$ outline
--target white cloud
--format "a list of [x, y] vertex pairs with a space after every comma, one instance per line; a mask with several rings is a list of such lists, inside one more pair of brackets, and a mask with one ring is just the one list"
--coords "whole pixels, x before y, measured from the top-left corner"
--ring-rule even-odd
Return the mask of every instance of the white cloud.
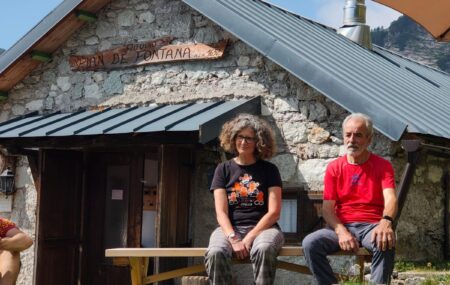
[[[372, 1], [366, 1], [366, 21], [369, 26], [373, 29], [373, 28], [382, 26], [386, 28], [389, 27], [390, 23], [398, 18], [401, 14], [392, 9], [376, 3]], [[343, 25], [343, 9], [345, 4], [345, 0], [330, 0], [322, 2], [323, 3], [319, 8], [316, 13], [317, 17], [317, 21], [330, 27], [337, 28]]]
[[389, 26], [392, 21], [397, 20], [401, 15], [403, 15], [392, 9], [379, 4], [375, 3], [371, 1], [367, 1], [370, 2], [365, 4], [367, 5], [366, 16], [368, 25], [370, 25], [372, 29], [378, 27], [382, 26], [386, 28]]

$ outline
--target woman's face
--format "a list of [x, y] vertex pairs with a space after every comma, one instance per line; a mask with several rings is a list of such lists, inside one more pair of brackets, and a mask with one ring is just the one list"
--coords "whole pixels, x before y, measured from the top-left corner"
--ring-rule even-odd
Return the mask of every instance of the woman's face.
[[255, 133], [252, 128], [245, 128], [238, 132], [238, 133], [235, 139], [236, 149], [239, 155], [254, 155], [256, 144], [257, 139]]

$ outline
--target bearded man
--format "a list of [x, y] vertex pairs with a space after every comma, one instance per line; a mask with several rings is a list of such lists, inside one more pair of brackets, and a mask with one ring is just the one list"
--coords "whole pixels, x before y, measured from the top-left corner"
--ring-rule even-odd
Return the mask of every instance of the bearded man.
[[366, 114], [356, 113], [348, 116], [343, 123], [343, 138], [347, 153], [331, 162], [328, 166], [325, 173], [323, 197], [323, 217], [327, 223], [327, 227], [312, 233], [305, 237], [302, 244], [307, 262], [318, 284], [323, 285], [336, 284], [338, 282], [327, 259], [327, 255], [341, 250], [348, 251], [357, 251], [361, 246], [373, 253], [371, 269], [371, 283], [378, 284], [388, 284], [393, 270], [394, 258], [395, 235], [392, 224], [397, 211], [397, 200], [395, 190], [394, 171], [390, 162], [372, 153], [368, 149], [373, 137], [373, 122]]

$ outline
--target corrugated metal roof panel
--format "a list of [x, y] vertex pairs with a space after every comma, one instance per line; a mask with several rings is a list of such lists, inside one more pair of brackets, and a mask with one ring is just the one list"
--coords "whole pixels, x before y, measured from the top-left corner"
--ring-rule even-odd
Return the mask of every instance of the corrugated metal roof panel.
[[438, 71], [399, 56], [375, 46], [373, 50], [366, 49], [338, 34], [332, 29], [259, 0], [182, 0], [227, 30], [344, 108], [352, 112], [362, 112], [371, 116], [377, 129], [391, 139], [399, 140], [404, 131], [450, 138], [450, 76], [443, 72]]
[[[260, 99], [259, 97], [248, 100], [243, 100], [200, 103], [186, 103], [174, 105], [168, 105], [114, 109], [94, 110], [63, 114], [57, 113], [46, 115], [29, 116], [19, 120], [15, 119], [0, 124], [0, 143], [5, 140], [10, 139], [37, 137], [59, 137], [134, 133], [145, 133], [167, 131], [200, 131], [199, 142], [205, 143], [217, 136], [223, 123], [237, 114], [243, 112], [248, 112], [256, 114], [260, 114]], [[210, 124], [214, 124], [214, 128], [210, 128]]]

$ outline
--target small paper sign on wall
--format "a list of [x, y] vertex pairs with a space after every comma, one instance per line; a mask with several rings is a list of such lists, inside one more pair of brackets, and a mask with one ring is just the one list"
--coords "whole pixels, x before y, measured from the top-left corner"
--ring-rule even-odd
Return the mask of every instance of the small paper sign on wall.
[[217, 59], [223, 56], [227, 41], [222, 41], [212, 44], [201, 44], [203, 43], [168, 45], [175, 38], [171, 37], [165, 37], [159, 39], [141, 43], [132, 44], [91, 55], [70, 56], [69, 62], [72, 70], [77, 71], [100, 70], [107, 70], [167, 62], [187, 61], [213, 59]]
[[111, 194], [111, 199], [114, 200], [123, 200], [123, 190], [121, 189], [112, 189]]
[[11, 195], [7, 195], [9, 196], [0, 193], [0, 212], [11, 212], [12, 210], [12, 204], [13, 196]]

